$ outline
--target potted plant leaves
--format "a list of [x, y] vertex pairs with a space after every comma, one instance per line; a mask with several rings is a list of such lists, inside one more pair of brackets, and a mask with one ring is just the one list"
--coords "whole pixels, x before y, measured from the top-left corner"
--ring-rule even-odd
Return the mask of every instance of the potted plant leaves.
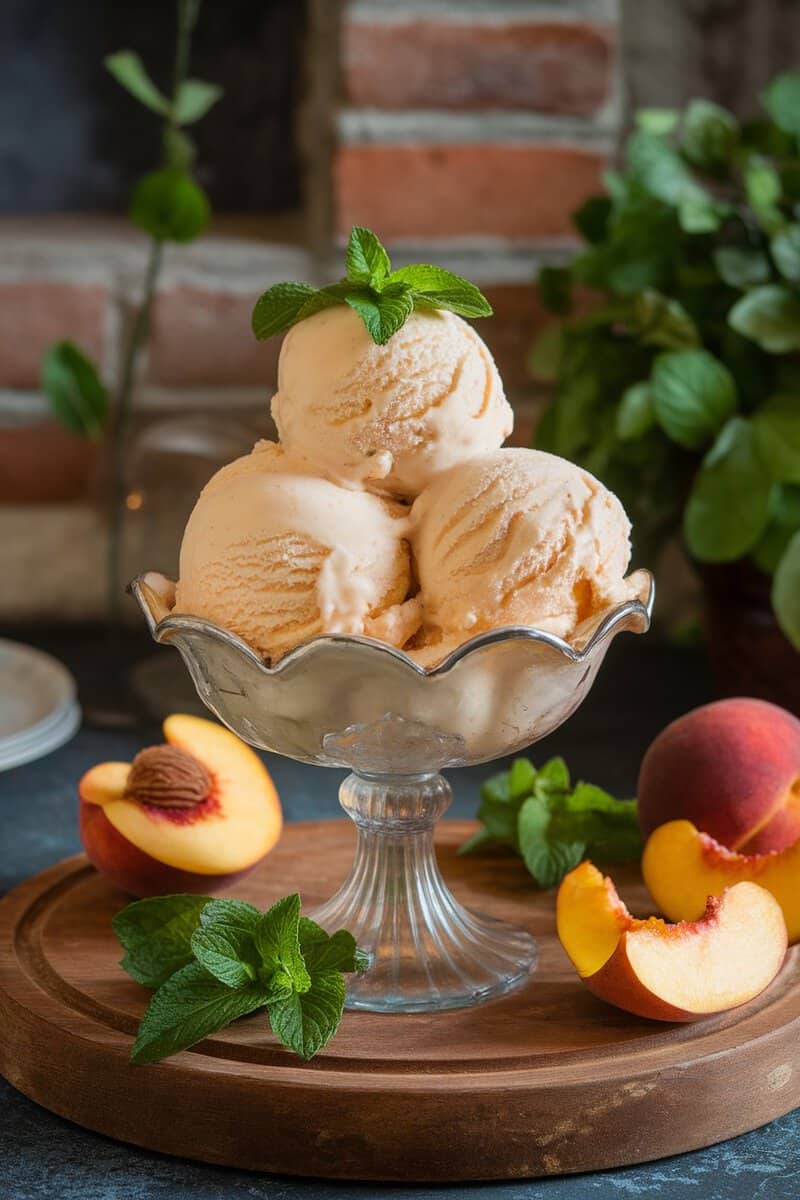
[[[677, 530], [703, 578], [707, 597], [708, 641], [721, 689], [770, 696], [800, 711], [800, 352], [800, 71], [777, 76], [761, 97], [762, 114], [745, 124], [715, 103], [695, 99], [682, 111], [651, 109], [639, 112], [619, 171], [606, 175], [607, 194], [590, 198], [572, 217], [586, 245], [567, 268], [543, 268], [538, 281], [543, 303], [562, 320], [542, 334], [530, 355], [533, 373], [554, 383], [554, 396], [537, 430], [537, 446], [580, 462], [619, 494], [633, 520], [636, 557], [651, 563], [661, 543]], [[586, 306], [586, 294], [600, 295], [601, 302]], [[585, 315], [574, 315], [577, 299]]]

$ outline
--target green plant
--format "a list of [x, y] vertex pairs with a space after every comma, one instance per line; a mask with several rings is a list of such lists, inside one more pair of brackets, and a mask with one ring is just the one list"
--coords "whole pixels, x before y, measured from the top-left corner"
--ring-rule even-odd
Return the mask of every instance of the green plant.
[[[564, 320], [546, 332], [532, 349], [531, 368], [538, 376], [556, 381], [555, 396], [539, 427], [536, 445], [582, 463], [618, 493], [633, 519], [636, 558], [649, 562], [663, 538], [681, 526], [689, 552], [698, 562], [717, 563], [748, 559], [773, 579], [773, 607], [784, 633], [800, 647], [800, 420], [800, 71], [775, 78], [762, 97], [763, 115], [743, 125], [719, 105], [696, 99], [683, 111], [643, 110], [626, 145], [623, 168], [606, 176], [608, 195], [592, 197], [572, 217], [587, 246], [568, 267], [543, 269], [538, 280], [543, 302]], [[576, 288], [604, 293], [605, 302], [582, 316], [571, 317]]]
[[164, 94], [151, 79], [137, 53], [124, 49], [103, 60], [108, 71], [138, 101], [159, 116], [162, 122], [162, 162], [160, 168], [144, 176], [135, 187], [130, 206], [130, 219], [149, 236], [150, 242], [141, 295], [131, 320], [111, 403], [97, 367], [73, 344], [64, 340], [48, 347], [42, 362], [42, 385], [55, 416], [71, 431], [95, 439], [106, 436], [110, 444], [108, 596], [109, 617], [114, 624], [119, 614], [120, 593], [118, 576], [122, 518], [124, 510], [124, 459], [130, 427], [137, 362], [148, 333], [151, 312], [166, 242], [187, 243], [196, 238], [207, 225], [211, 211], [207, 196], [191, 175], [196, 149], [185, 128], [202, 118], [223, 94], [218, 85], [188, 77], [191, 40], [202, 0], [178, 0], [176, 45], [171, 94]]
[[133, 1063], [155, 1062], [190, 1046], [245, 1015], [265, 1009], [275, 1036], [302, 1058], [309, 1059], [331, 1041], [341, 1021], [345, 996], [344, 973], [367, 969], [368, 962], [349, 932], [341, 930], [331, 935], [301, 913], [300, 895], [294, 894], [278, 901], [264, 913], [246, 902], [191, 895], [177, 895], [141, 900], [127, 906], [114, 918], [113, 928], [126, 953], [120, 965], [138, 982], [154, 991], [131, 1053]]
[[415, 310], [444, 309], [472, 318], [492, 315], [492, 310], [487, 300], [474, 284], [442, 268], [429, 264], [414, 264], [393, 271], [388, 254], [376, 235], [366, 228], [353, 226], [345, 253], [346, 274], [338, 283], [318, 289], [306, 283], [282, 282], [272, 286], [257, 301], [252, 316], [252, 329], [257, 339], [263, 340], [287, 330], [300, 321], [324, 309], [345, 304], [358, 314], [374, 342], [383, 345], [396, 333]]
[[562, 758], [549, 759], [538, 771], [527, 758], [518, 758], [509, 769], [490, 777], [482, 786], [480, 806], [477, 815], [483, 826], [460, 847], [459, 854], [471, 853], [492, 845], [507, 846], [522, 857], [531, 875], [541, 887], [553, 887], [588, 854], [602, 862], [620, 862], [639, 857], [641, 846], [636, 801], [616, 799], [596, 785], [584, 782], [572, 784], [567, 766]]

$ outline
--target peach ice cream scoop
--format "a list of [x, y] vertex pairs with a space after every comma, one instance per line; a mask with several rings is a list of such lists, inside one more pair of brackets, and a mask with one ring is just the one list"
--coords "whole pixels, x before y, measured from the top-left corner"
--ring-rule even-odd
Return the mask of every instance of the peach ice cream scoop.
[[411, 579], [407, 508], [365, 492], [347, 490], [312, 475], [275, 444], [260, 442], [252, 453], [223, 468], [207, 483], [188, 521], [180, 553], [180, 572], [174, 611], [206, 618], [239, 635], [258, 652], [274, 662], [298, 643], [323, 633], [365, 634], [401, 646], [419, 625], [418, 600], [405, 601]]
[[357, 313], [345, 305], [327, 309], [298, 323], [287, 333], [280, 355], [277, 392], [272, 401], [272, 413], [284, 448], [339, 485], [368, 488], [397, 498], [413, 499], [439, 471], [499, 447], [512, 430], [513, 418], [496, 366], [486, 346], [468, 323], [453, 313], [438, 310], [415, 312], [385, 345], [375, 345]]
[[509, 447], [470, 461], [441, 474], [419, 497], [412, 508], [412, 536], [426, 627], [426, 643], [416, 656], [427, 666], [478, 632], [507, 625], [524, 624], [570, 639], [580, 625], [606, 607], [629, 597], [635, 589], [624, 577], [630, 558], [630, 525], [620, 501], [588, 472], [558, 457], [535, 450]]

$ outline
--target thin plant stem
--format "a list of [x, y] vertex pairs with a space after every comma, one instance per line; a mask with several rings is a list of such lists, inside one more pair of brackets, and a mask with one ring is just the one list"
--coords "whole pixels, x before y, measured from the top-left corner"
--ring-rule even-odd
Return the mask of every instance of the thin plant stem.
[[[120, 572], [123, 528], [126, 499], [125, 460], [133, 413], [133, 398], [139, 355], [148, 337], [152, 308], [163, 258], [163, 241], [153, 238], [150, 244], [140, 303], [134, 315], [121, 367], [116, 397], [115, 414], [111, 432], [111, 474], [107, 573], [108, 601], [107, 605], [109, 624], [112, 632], [119, 627], [121, 614]], [[176, 49], [174, 65], [172, 104], [164, 125], [176, 131], [178, 127], [175, 112], [179, 91], [188, 73], [192, 33], [198, 16], [201, 0], [178, 0]]]
[[116, 401], [111, 453], [111, 503], [108, 548], [108, 607], [110, 624], [114, 629], [119, 623], [121, 608], [120, 575], [121, 546], [126, 497], [125, 458], [132, 417], [134, 384], [139, 353], [147, 338], [153, 302], [163, 255], [163, 241], [151, 239], [141, 301], [133, 319], [122, 365]]

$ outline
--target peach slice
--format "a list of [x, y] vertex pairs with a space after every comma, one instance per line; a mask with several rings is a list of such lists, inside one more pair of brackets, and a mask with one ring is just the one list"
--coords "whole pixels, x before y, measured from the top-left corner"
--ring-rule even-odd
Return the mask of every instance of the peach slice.
[[79, 784], [81, 836], [88, 856], [95, 866], [124, 890], [140, 897], [177, 891], [212, 892], [230, 884], [252, 868], [273, 848], [282, 830], [282, 814], [278, 796], [268, 772], [254, 751], [228, 730], [212, 721], [174, 713], [163, 722], [167, 745], [144, 750], [133, 763], [103, 762], [86, 773]]
[[740, 882], [717, 898], [709, 896], [699, 920], [670, 925], [656, 916], [643, 920], [633, 918], [618, 895], [613, 882], [588, 861], [580, 864], [562, 880], [557, 899], [557, 928], [561, 943], [586, 986], [598, 997], [635, 1015], [663, 1021], [687, 1021], [740, 1006], [763, 991], [779, 971], [787, 948], [787, 934], [780, 907], [769, 893], [754, 883]]
[[649, 891], [658, 907], [672, 920], [693, 920], [702, 910], [707, 894], [718, 894], [727, 887], [746, 881], [756, 883], [769, 892], [781, 906], [791, 943], [800, 940], [800, 839], [786, 849], [758, 855], [745, 855], [729, 850], [684, 819], [662, 824], [648, 839], [643, 853], [642, 872]]

